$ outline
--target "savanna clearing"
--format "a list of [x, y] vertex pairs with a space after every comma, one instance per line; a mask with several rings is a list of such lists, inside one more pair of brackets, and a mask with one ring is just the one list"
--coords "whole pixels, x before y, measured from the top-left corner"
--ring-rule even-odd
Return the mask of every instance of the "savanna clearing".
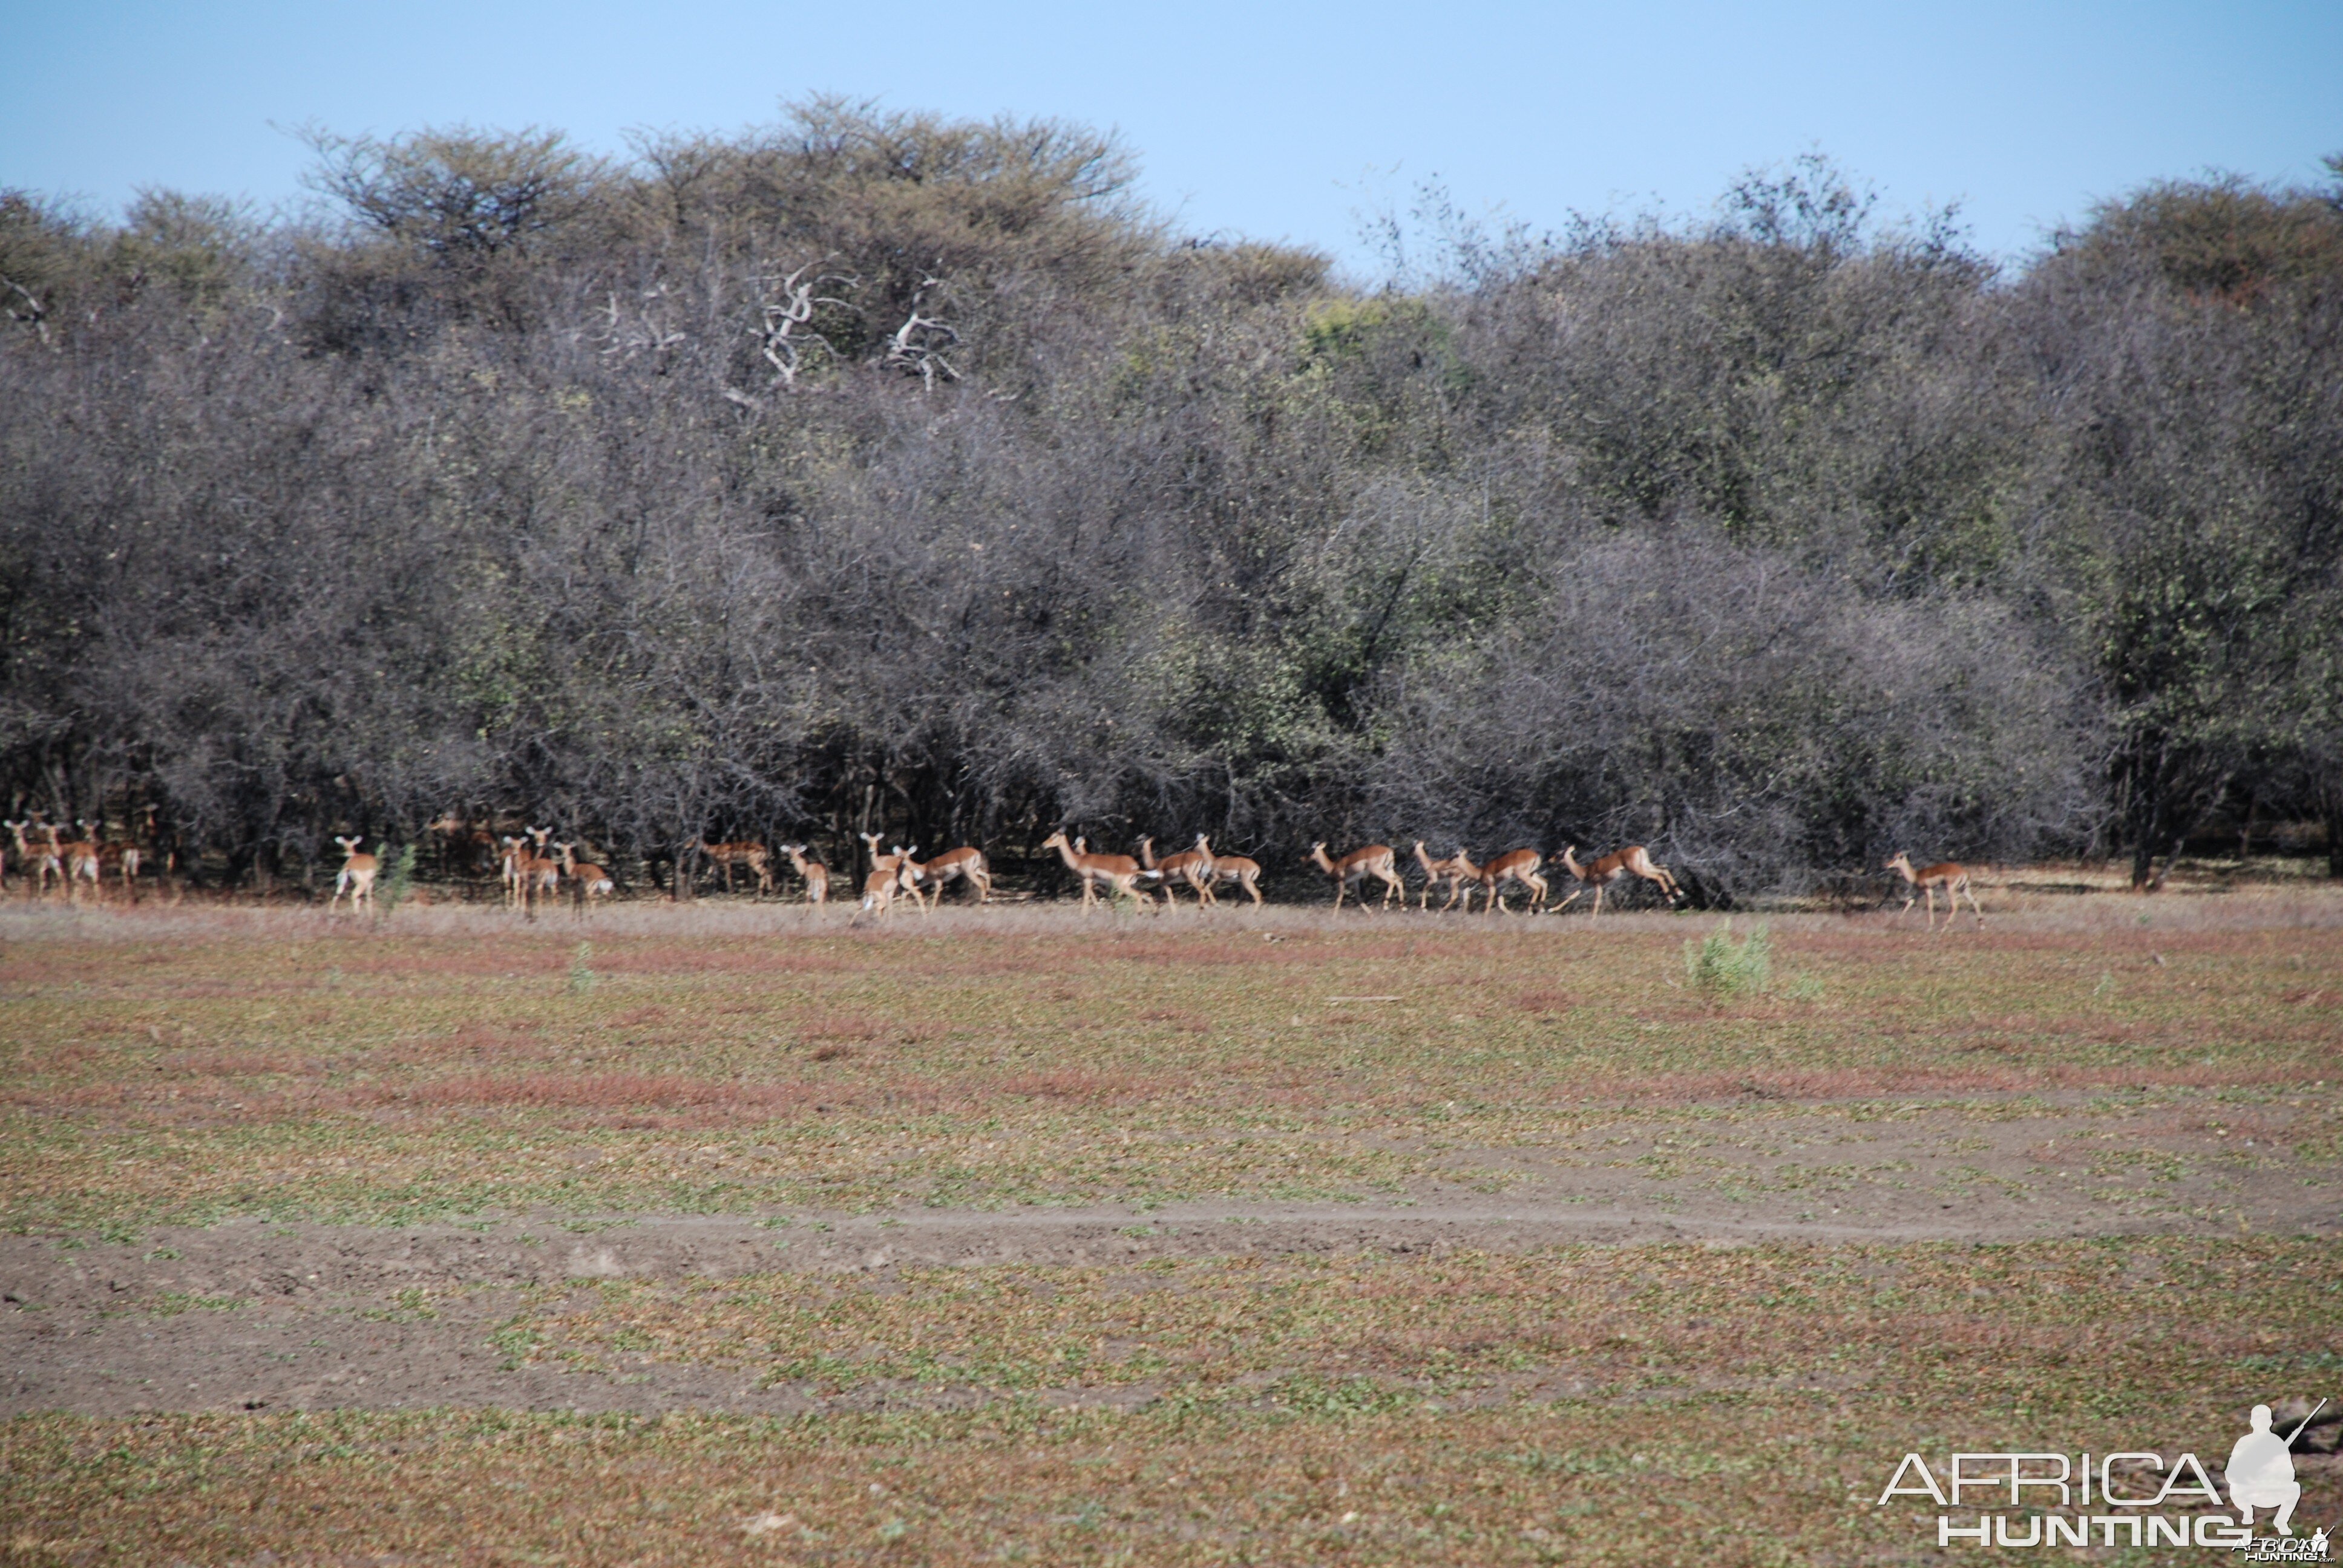
[[[368, 922], [261, 909], [0, 912], [1, 1552], [8, 1562], [1882, 1562], [1937, 1556], [1932, 1504], [1873, 1505], [1906, 1451], [2140, 1449], [2224, 1459], [2250, 1403], [2343, 1395], [2343, 895], [2300, 888], [2156, 899], [1988, 897], [1989, 920], [1935, 936], [1883, 916], [1775, 915], [1763, 989], [1704, 990], [1685, 960], [1716, 916], [1512, 919], [950, 910], [870, 932], [774, 906], [627, 907], [583, 922], [438, 908]], [[2326, 1418], [2303, 1444], [2298, 1532], [2343, 1520], [2343, 1479]]]

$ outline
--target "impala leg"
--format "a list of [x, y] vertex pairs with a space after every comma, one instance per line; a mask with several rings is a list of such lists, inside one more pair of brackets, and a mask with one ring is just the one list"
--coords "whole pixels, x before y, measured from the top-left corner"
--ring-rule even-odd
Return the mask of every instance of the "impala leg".
[[1981, 907], [1976, 900], [1972, 888], [1965, 879], [1961, 886], [1961, 891], [1966, 894], [1971, 903], [1977, 928], [1981, 930], [1983, 922]]

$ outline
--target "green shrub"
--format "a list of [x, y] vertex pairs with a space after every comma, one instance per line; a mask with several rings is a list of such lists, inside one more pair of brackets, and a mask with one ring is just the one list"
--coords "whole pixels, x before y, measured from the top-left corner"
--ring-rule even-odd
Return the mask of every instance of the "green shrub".
[[388, 875], [377, 890], [377, 900], [381, 911], [386, 915], [391, 912], [411, 893], [415, 879], [417, 847], [411, 842], [402, 848], [391, 864]]
[[1747, 936], [1737, 943], [1731, 936], [1731, 920], [1725, 920], [1700, 943], [1684, 943], [1686, 970], [1694, 988], [1717, 1000], [1744, 994], [1759, 994], [1766, 989], [1771, 976], [1770, 936], [1764, 923], [1754, 926]]

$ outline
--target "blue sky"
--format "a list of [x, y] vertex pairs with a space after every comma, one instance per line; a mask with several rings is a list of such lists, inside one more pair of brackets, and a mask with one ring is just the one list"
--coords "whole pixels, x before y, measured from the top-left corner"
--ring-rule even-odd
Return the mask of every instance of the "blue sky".
[[1438, 176], [1463, 206], [1551, 226], [1575, 211], [1704, 211], [1738, 171], [1819, 149], [1875, 185], [1891, 213], [1957, 199], [1979, 245], [2015, 257], [2096, 200], [2152, 179], [2220, 168], [2279, 181], [2319, 178], [2318, 156], [2343, 149], [2343, 3], [1845, 5], [1302, 5], [809, 6], [740, 0], [666, 5], [419, 1], [393, 5], [266, 3], [25, 6], [0, 33], [0, 183], [75, 197], [109, 215], [146, 184], [239, 196], [265, 208], [297, 198], [307, 152], [278, 126], [389, 133], [436, 124], [562, 127], [589, 148], [619, 151], [630, 127], [726, 130], [773, 118], [783, 97], [829, 90], [963, 115], [1054, 116], [1119, 129], [1143, 161], [1146, 194], [1192, 230], [1309, 242], [1366, 267], [1358, 216]]

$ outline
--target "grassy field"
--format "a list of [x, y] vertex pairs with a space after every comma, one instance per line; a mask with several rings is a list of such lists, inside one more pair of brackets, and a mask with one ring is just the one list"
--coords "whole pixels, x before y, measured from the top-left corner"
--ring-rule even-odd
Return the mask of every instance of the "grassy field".
[[[0, 1203], [21, 1284], [0, 1320], [11, 1355], [93, 1367], [161, 1333], [228, 1355], [397, 1333], [528, 1383], [532, 1398], [390, 1408], [355, 1389], [223, 1403], [156, 1392], [131, 1415], [52, 1378], [0, 1428], [0, 1551], [10, 1560], [528, 1562], [1878, 1562], [1936, 1555], [1933, 1508], [1872, 1505], [1904, 1451], [2138, 1447], [2224, 1458], [2252, 1400], [2343, 1394], [2343, 896], [2303, 890], [2186, 899], [2036, 899], [1938, 938], [1874, 917], [1775, 917], [1770, 984], [1735, 996], [1703, 990], [1685, 959], [1714, 917], [1522, 920], [951, 911], [870, 933], [776, 907], [625, 908], [587, 923], [419, 909], [376, 924], [270, 910], [0, 913]], [[537, 1273], [276, 1298], [223, 1265], [198, 1278], [156, 1274], [221, 1238], [295, 1233], [360, 1254], [425, 1225], [519, 1238], [649, 1235], [686, 1216], [735, 1217], [768, 1241], [749, 1265], [566, 1276], [556, 1247]], [[1002, 1242], [1011, 1261], [817, 1263], [808, 1250], [836, 1228], [950, 1221]], [[1432, 1246], [1357, 1238], [1414, 1218], [1485, 1218], [1506, 1207], [1670, 1226], [1648, 1245], [1471, 1233]], [[1072, 1211], [1109, 1215], [1135, 1251], [1122, 1262], [1014, 1256], [1033, 1222]], [[2343, 1518], [2343, 1474], [2307, 1457], [2300, 1527]], [[629, 1388], [682, 1377], [747, 1402], [628, 1408]], [[1259, 1243], [1347, 1216], [1362, 1217], [1322, 1244]], [[568, 1386], [596, 1390], [594, 1413], [545, 1406]]]

